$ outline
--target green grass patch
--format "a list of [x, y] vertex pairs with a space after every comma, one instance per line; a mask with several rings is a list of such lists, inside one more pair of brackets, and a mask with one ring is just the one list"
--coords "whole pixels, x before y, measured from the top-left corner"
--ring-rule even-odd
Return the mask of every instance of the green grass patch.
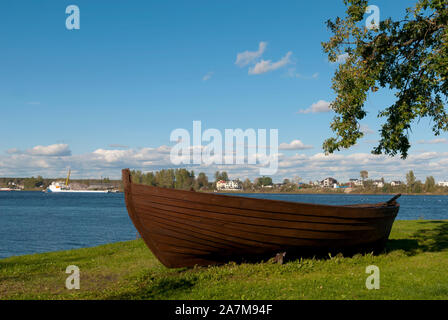
[[[141, 240], [116, 243], [90, 248], [13, 257], [0, 260], [0, 299], [448, 299], [448, 221], [396, 221], [385, 253], [376, 256], [371, 254], [344, 257], [340, 255], [323, 259], [310, 258], [291, 261], [281, 265], [269, 261], [252, 264], [240, 264], [230, 263], [222, 266], [173, 269], [166, 268], [154, 257]], [[66, 268], [69, 264], [79, 266], [81, 273], [81, 287], [78, 291], [65, 289]], [[370, 265], [377, 265], [380, 270], [380, 290], [368, 290], [365, 285], [367, 275], [364, 270]]]

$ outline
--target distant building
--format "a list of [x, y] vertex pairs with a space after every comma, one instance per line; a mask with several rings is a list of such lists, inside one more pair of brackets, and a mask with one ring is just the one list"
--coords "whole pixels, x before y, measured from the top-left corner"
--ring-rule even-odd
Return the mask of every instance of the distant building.
[[286, 183], [278, 183], [274, 184], [275, 189], [276, 188], [280, 188], [279, 189], [287, 185]]
[[448, 181], [441, 181], [436, 184], [439, 186], [444, 187], [448, 187]]
[[363, 186], [364, 184], [365, 183], [361, 180], [357, 179], [349, 179], [349, 184], [351, 187], [358, 186]]
[[219, 190], [237, 190], [241, 189], [241, 187], [239, 181], [237, 180], [227, 181], [221, 180], [216, 183], [216, 189]]
[[332, 187], [336, 188], [338, 185], [338, 181], [335, 179], [331, 177], [328, 177], [320, 182], [320, 185], [325, 188], [329, 188]]
[[403, 182], [399, 181], [392, 181], [391, 184], [391, 186], [398, 186], [403, 185]]
[[24, 185], [20, 185], [15, 183], [16, 182], [9, 181], [11, 182], [8, 182], [9, 189], [14, 190], [22, 190], [24, 189]]
[[381, 180], [374, 180], [373, 183], [373, 185], [379, 188], [385, 187], [384, 186], [384, 182]]

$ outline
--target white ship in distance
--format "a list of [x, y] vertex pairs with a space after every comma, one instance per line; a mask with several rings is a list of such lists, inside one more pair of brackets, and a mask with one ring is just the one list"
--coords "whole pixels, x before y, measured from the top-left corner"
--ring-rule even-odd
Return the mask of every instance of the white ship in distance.
[[69, 184], [69, 180], [71, 171], [69, 170], [67, 178], [65, 182], [65, 184], [62, 182], [55, 182], [54, 180], [46, 190], [47, 192], [56, 193], [107, 193], [110, 191], [106, 190], [82, 190], [84, 189], [79, 190], [75, 190], [70, 188]]

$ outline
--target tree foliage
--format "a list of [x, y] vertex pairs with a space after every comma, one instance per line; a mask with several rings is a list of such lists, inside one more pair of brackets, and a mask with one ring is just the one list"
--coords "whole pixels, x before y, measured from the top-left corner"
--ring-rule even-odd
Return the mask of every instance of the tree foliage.
[[175, 172], [175, 180], [174, 185], [176, 189], [190, 190], [190, 189], [194, 187], [195, 183], [195, 178], [194, 171], [189, 171], [185, 169], [176, 169]]
[[36, 177], [38, 178], [33, 177], [24, 179], [24, 188], [30, 190], [38, 188], [44, 186], [44, 179], [40, 176]]
[[406, 175], [406, 179], [407, 185], [409, 192], [413, 192], [416, 184], [417, 182], [416, 178], [413, 171], [411, 169]]
[[137, 183], [166, 188], [171, 188], [187, 190], [195, 189], [196, 190], [211, 188], [207, 176], [202, 171], [196, 179], [195, 176], [194, 171], [190, 171], [186, 169], [183, 168], [179, 169], [164, 169], [159, 171], [143, 173], [141, 170], [131, 170], [132, 182]]
[[253, 189], [253, 185], [249, 178], [246, 178], [243, 183], [242, 185], [243, 189], [243, 190], [248, 191], [252, 190]]
[[364, 180], [368, 178], [368, 171], [364, 170], [362, 170], [361, 172], [360, 170], [360, 175], [362, 179], [363, 180]]
[[229, 179], [228, 175], [226, 171], [220, 172], [221, 171], [217, 171], [215, 174], [215, 181], [221, 181], [219, 180], [225, 181], [229, 181]]
[[386, 121], [382, 124], [379, 143], [371, 152], [375, 154], [399, 155], [406, 159], [410, 147], [409, 133], [414, 122], [425, 116], [432, 121], [432, 129], [435, 135], [439, 135], [442, 131], [448, 131], [448, 117], [444, 105], [447, 101], [448, 93], [448, 0], [418, 0], [415, 6], [407, 9], [405, 17], [401, 20], [386, 19], [380, 22], [379, 28], [366, 28], [364, 16], [368, 4], [368, 0], [343, 0], [347, 8], [346, 17], [328, 21], [327, 25], [333, 34], [330, 40], [322, 45], [331, 62], [337, 62], [343, 54], [347, 58], [338, 68], [333, 79], [333, 88], [337, 96], [330, 106], [336, 113], [331, 126], [336, 136], [326, 140], [322, 146], [327, 153], [353, 146], [363, 135], [359, 122], [366, 117], [367, 112], [364, 107], [369, 91], [376, 92], [380, 87], [392, 90], [396, 97], [395, 102], [378, 113], [378, 117], [384, 117]]
[[155, 173], [155, 179], [157, 186], [165, 188], [174, 188], [175, 177], [175, 173], [173, 169], [164, 169]]
[[424, 188], [426, 192], [431, 192], [435, 191], [436, 187], [436, 183], [434, 178], [433, 176], [430, 176], [426, 177], [426, 182], [425, 180]]
[[269, 186], [273, 184], [272, 178], [267, 176], [263, 176], [256, 179], [255, 184], [258, 186]]
[[201, 172], [198, 176], [196, 180], [196, 187], [197, 189], [208, 188], [209, 182], [208, 183], [208, 178], [205, 173]]

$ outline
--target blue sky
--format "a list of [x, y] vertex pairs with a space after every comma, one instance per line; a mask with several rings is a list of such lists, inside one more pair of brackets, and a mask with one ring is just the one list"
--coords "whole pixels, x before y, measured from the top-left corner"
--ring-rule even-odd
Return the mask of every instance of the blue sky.
[[[341, 179], [358, 175], [360, 168], [369, 170], [377, 176], [402, 177], [408, 167], [424, 174], [431, 173], [425, 164], [395, 159], [384, 169], [386, 158], [378, 165], [353, 160], [343, 169], [323, 161], [320, 167], [301, 167], [320, 153], [323, 140], [331, 135], [329, 124], [334, 114], [330, 112], [299, 113], [318, 102], [329, 102], [335, 97], [331, 89], [331, 79], [337, 65], [329, 63], [320, 45], [331, 36], [325, 25], [327, 19], [345, 15], [343, 1], [122, 1], [17, 1], [0, 2], [0, 105], [3, 133], [0, 142], [0, 176], [33, 175], [55, 176], [73, 167], [75, 177], [107, 175], [118, 178], [120, 165], [149, 170], [170, 166], [161, 158], [149, 165], [129, 160], [141, 156], [142, 150], [170, 145], [170, 132], [177, 128], [192, 129], [192, 120], [201, 120], [204, 128], [267, 128], [278, 128], [280, 144], [298, 140], [314, 148], [284, 150], [284, 162], [302, 156], [301, 162], [278, 174], [275, 179], [296, 175], [312, 180], [316, 174], [340, 175]], [[436, 163], [433, 174], [440, 179], [448, 178], [446, 171], [447, 134], [434, 138], [431, 133], [429, 121], [422, 119], [411, 135], [413, 157], [423, 157], [426, 161]], [[378, 137], [376, 133], [382, 122], [376, 116], [378, 111], [391, 104], [393, 97], [392, 93], [382, 90], [367, 100], [368, 117], [362, 122], [368, 133], [358, 145], [336, 156], [349, 157], [355, 153], [368, 155]], [[371, 1], [381, 9], [381, 18], [401, 15], [414, 1]], [[67, 30], [65, 26], [65, 8], [73, 3], [80, 8], [81, 30]], [[258, 52], [261, 41], [267, 44], [261, 54], [247, 65], [241, 67], [235, 63], [240, 52]], [[250, 170], [228, 168], [235, 177], [254, 177], [256, 173]], [[251, 74], [257, 63], [270, 61], [272, 70]], [[210, 173], [217, 168], [206, 168]]]

